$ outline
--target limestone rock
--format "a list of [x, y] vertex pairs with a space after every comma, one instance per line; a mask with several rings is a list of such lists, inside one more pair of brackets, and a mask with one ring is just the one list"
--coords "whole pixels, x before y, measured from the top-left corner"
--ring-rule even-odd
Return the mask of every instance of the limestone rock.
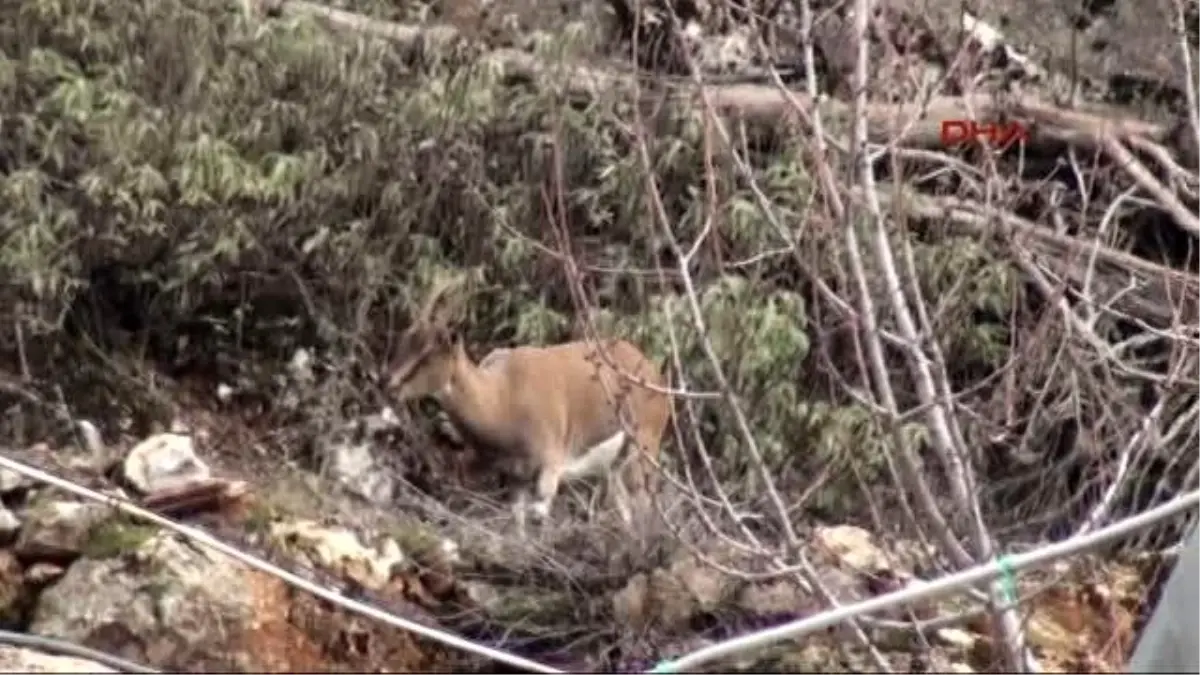
[[148, 494], [179, 487], [185, 484], [207, 480], [211, 474], [209, 467], [196, 455], [192, 439], [189, 435], [174, 433], [160, 433], [147, 438], [132, 448], [124, 460], [123, 469], [124, 478], [141, 493]]

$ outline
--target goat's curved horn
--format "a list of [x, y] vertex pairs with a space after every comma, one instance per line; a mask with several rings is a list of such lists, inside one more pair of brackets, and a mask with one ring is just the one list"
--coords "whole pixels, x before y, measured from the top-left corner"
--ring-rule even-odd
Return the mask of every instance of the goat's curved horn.
[[[457, 276], [444, 276], [435, 281], [427, 295], [426, 299], [418, 316], [422, 322], [431, 323], [439, 319], [448, 318], [452, 310], [456, 310], [458, 305], [462, 300], [461, 290], [464, 284], [464, 279]], [[443, 299], [450, 296], [448, 301]]]

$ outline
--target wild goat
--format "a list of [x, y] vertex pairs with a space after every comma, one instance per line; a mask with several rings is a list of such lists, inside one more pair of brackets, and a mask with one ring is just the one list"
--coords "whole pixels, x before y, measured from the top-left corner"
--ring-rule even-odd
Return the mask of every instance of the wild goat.
[[561, 481], [604, 476], [622, 520], [631, 525], [630, 488], [642, 496], [648, 489], [652, 460], [657, 458], [671, 408], [662, 373], [639, 349], [624, 340], [605, 340], [599, 352], [595, 342], [577, 341], [543, 347], [525, 346], [495, 350], [479, 366], [473, 363], [465, 351], [460, 333], [451, 325], [466, 298], [455, 285], [440, 282], [434, 286], [413, 323], [398, 340], [396, 356], [385, 379], [388, 393], [400, 402], [428, 396], [437, 400], [465, 442], [495, 458], [518, 482], [512, 504], [518, 532], [524, 538], [528, 511], [542, 524], [548, 517]]

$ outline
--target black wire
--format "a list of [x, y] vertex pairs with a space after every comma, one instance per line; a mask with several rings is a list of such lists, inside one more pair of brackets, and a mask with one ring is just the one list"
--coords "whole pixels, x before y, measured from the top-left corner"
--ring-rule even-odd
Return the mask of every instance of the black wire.
[[158, 674], [158, 671], [104, 652], [60, 639], [43, 636], [0, 630], [0, 644], [6, 643], [15, 646], [29, 648], [53, 654], [91, 660], [121, 672], [144, 674]]

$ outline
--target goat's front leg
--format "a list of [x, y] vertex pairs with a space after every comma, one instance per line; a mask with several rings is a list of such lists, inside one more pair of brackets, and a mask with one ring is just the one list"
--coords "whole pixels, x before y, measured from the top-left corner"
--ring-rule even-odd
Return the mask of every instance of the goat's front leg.
[[530, 509], [541, 530], [549, 519], [553, 502], [559, 488], [562, 479], [564, 468], [561, 462], [552, 462], [542, 466], [538, 473], [534, 490], [534, 500], [530, 506]]
[[633, 525], [633, 516], [630, 506], [630, 494], [625, 484], [621, 470], [614, 470], [608, 475], [609, 492], [620, 517], [627, 528]]

